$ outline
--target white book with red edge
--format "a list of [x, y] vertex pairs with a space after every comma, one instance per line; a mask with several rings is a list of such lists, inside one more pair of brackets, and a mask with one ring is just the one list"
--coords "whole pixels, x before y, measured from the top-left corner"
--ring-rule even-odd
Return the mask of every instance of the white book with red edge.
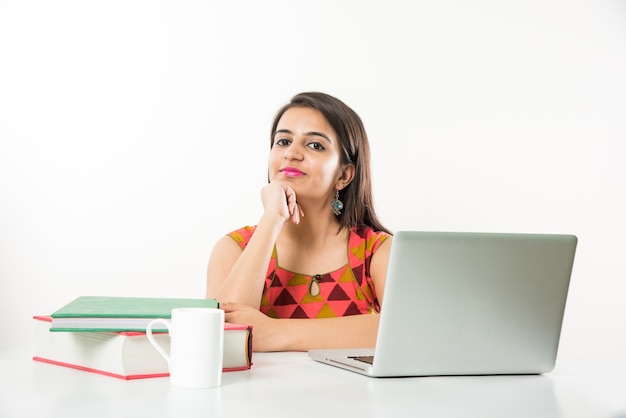
[[[33, 359], [37, 361], [101, 374], [127, 380], [169, 376], [167, 361], [156, 351], [147, 338], [145, 332], [50, 332], [52, 317], [45, 316], [35, 316], [35, 351]], [[252, 365], [252, 326], [225, 323], [223, 371], [248, 370]], [[154, 337], [168, 353], [171, 339], [167, 333], [154, 333]]]

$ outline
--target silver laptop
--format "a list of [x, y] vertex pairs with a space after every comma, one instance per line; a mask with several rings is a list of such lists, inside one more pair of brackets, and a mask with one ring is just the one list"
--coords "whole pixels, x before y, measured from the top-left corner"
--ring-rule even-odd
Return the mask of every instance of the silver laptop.
[[449, 375], [536, 374], [549, 372], [554, 368], [577, 239], [572, 235], [431, 232], [399, 231], [393, 237], [382, 310], [375, 349], [309, 350], [311, 359], [374, 377]]

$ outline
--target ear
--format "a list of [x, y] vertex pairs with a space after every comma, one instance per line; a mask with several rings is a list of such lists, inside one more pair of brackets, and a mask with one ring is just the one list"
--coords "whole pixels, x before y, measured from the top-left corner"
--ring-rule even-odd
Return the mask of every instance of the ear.
[[356, 169], [353, 163], [343, 165], [341, 169], [340, 176], [337, 181], [335, 186], [336, 190], [341, 190], [348, 186], [354, 178]]

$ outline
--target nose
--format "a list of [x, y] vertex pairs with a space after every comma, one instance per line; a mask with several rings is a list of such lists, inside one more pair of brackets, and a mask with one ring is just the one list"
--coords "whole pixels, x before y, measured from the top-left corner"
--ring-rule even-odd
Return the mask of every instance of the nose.
[[285, 150], [283, 155], [285, 159], [290, 160], [302, 160], [303, 156], [303, 152], [298, 144], [294, 142], [294, 143], [290, 144]]

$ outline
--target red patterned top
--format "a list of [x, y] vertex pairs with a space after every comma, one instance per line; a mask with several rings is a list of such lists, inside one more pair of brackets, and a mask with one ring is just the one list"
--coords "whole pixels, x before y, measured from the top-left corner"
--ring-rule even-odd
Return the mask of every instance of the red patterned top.
[[[348, 264], [332, 272], [313, 276], [291, 272], [280, 267], [275, 246], [271, 257], [266, 276], [260, 310], [272, 318], [313, 318], [336, 317], [380, 312], [380, 306], [370, 274], [370, 258], [383, 241], [390, 236], [384, 232], [377, 232], [366, 226], [351, 227], [348, 243]], [[256, 228], [248, 226], [227, 234], [243, 248], [245, 248]]]

